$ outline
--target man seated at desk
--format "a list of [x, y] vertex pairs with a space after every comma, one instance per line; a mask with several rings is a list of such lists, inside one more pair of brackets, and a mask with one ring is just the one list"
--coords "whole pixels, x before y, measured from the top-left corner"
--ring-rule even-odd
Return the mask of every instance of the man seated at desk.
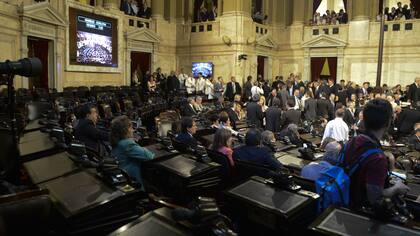
[[233, 136], [238, 136], [239, 132], [235, 131], [231, 126], [231, 121], [230, 123], [229, 114], [228, 116], [227, 112], [224, 111], [219, 114], [219, 120], [218, 118], [219, 124], [219, 129], [222, 128], [227, 129], [231, 132]]
[[247, 133], [245, 139], [245, 145], [235, 149], [233, 153], [233, 159], [236, 160], [248, 162], [266, 166], [273, 170], [279, 170], [283, 165], [277, 160], [267, 147], [261, 146], [261, 141], [262, 137], [260, 131], [256, 129], [250, 129]]
[[175, 137], [176, 141], [177, 141], [186, 145], [194, 149], [198, 146], [198, 142], [197, 141], [193, 136], [196, 132], [197, 130], [197, 126], [195, 121], [190, 117], [183, 117], [181, 121], [181, 133], [180, 133]]
[[315, 181], [316, 180], [320, 177], [322, 172], [337, 164], [337, 159], [339, 154], [341, 150], [341, 146], [337, 141], [333, 140], [332, 141], [325, 145], [325, 151], [324, 155], [322, 159], [319, 163], [316, 162], [312, 162], [302, 168], [301, 175], [304, 178]]
[[416, 123], [414, 127], [414, 133], [413, 135], [409, 137], [408, 142], [409, 142], [409, 146], [411, 146], [414, 150], [419, 151], [420, 151], [420, 123]]
[[133, 134], [134, 130], [132, 126], [132, 122], [130, 120], [127, 116], [119, 116], [111, 121], [111, 133], [110, 137], [112, 148], [112, 154], [117, 158], [120, 168], [124, 169], [127, 173], [139, 183], [141, 184], [141, 189], [144, 190], [143, 182], [140, 171], [141, 170], [140, 165], [141, 161], [145, 161], [150, 160], [155, 158], [155, 154], [137, 144], [133, 138]]
[[94, 150], [101, 155], [105, 153], [105, 147], [100, 143], [109, 140], [109, 136], [108, 132], [103, 131], [95, 127], [98, 120], [98, 115], [96, 107], [89, 104], [82, 107], [81, 112], [82, 117], [79, 121], [75, 129], [75, 138], [82, 142], [88, 147]]

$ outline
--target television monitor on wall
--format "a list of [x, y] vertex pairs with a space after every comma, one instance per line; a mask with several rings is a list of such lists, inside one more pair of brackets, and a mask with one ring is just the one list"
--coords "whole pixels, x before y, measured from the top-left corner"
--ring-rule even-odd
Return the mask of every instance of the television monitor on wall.
[[99, 66], [118, 67], [118, 63], [117, 20], [112, 18], [102, 16], [76, 9], [70, 8], [69, 14], [70, 22], [70, 64], [81, 65]]
[[201, 72], [203, 75], [203, 77], [211, 77], [213, 74], [213, 63], [209, 62], [193, 62], [192, 65], [192, 72], [195, 77]]

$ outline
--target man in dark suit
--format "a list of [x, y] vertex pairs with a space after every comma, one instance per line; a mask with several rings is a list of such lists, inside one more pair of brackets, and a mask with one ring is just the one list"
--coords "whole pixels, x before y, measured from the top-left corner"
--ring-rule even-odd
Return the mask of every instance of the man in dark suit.
[[252, 76], [248, 76], [247, 79], [247, 81], [244, 86], [244, 97], [245, 101], [249, 101], [250, 100], [252, 95], [251, 93], [251, 89], [253, 86], [252, 80]]
[[419, 122], [420, 122], [420, 111], [417, 107], [417, 109], [412, 108], [410, 109], [404, 109], [400, 115], [399, 116], [396, 122], [396, 126], [398, 129], [398, 131], [404, 135], [407, 135], [411, 133], [415, 124]]
[[408, 142], [409, 144], [414, 150], [419, 151], [420, 151], [420, 123], [416, 123], [414, 127], [414, 133], [413, 135], [409, 137]]
[[337, 95], [338, 91], [338, 87], [335, 83], [334, 79], [333, 78], [329, 78], [328, 81], [328, 97], [330, 94], [334, 94]]
[[306, 119], [311, 120], [315, 120], [317, 115], [317, 100], [313, 98], [313, 94], [310, 90], [306, 92], [307, 96], [309, 96], [309, 98], [305, 100], [304, 107], [304, 115]]
[[350, 101], [348, 102], [348, 106], [345, 110], [345, 113], [343, 118], [344, 122], [349, 126], [347, 127], [352, 127], [355, 123], [356, 122], [355, 117], [356, 110], [355, 107], [355, 103], [354, 101]]
[[417, 77], [414, 83], [409, 86], [408, 94], [407, 95], [408, 101], [412, 103], [412, 104], [416, 104], [419, 100], [420, 102], [420, 77]]
[[183, 117], [181, 121], [181, 133], [180, 133], [174, 138], [179, 142], [185, 144], [185, 145], [194, 149], [198, 146], [198, 144], [197, 140], [196, 140], [193, 135], [197, 132], [197, 127], [195, 121], [190, 117]]
[[229, 109], [227, 111], [229, 118], [230, 121], [232, 125], [233, 129], [236, 129], [236, 124], [240, 119], [241, 105], [238, 103], [235, 102], [231, 105], [233, 106]]
[[190, 97], [187, 99], [188, 103], [185, 107], [184, 110], [184, 115], [187, 116], [194, 116], [198, 114], [194, 107], [195, 100], [193, 100], [195, 99]]
[[261, 144], [261, 132], [256, 129], [250, 129], [247, 133], [245, 139], [245, 145], [235, 149], [234, 148], [233, 157], [235, 160], [247, 162], [254, 163], [258, 165], [265, 166], [275, 171], [281, 169], [282, 167], [281, 163], [274, 157], [269, 148], [260, 146]]
[[317, 104], [317, 115], [327, 119], [332, 119], [332, 117], [330, 117], [330, 113], [332, 109], [333, 111], [332, 105], [330, 101], [326, 99], [326, 95], [327, 94], [323, 93], [320, 95], [320, 99], [318, 99]]
[[286, 85], [283, 85], [281, 88], [281, 89], [278, 94], [279, 99], [280, 97], [281, 103], [281, 108], [284, 110], [286, 110], [287, 102], [288, 97], [290, 96], [286, 88]]
[[82, 107], [81, 112], [82, 119], [80, 119], [75, 129], [75, 135], [76, 139], [84, 143], [88, 147], [94, 150], [100, 154], [104, 154], [105, 150], [104, 146], [102, 142], [105, 141], [109, 141], [109, 133], [96, 128], [96, 124], [98, 120], [98, 115], [97, 110], [94, 106], [89, 104]]
[[251, 124], [258, 128], [262, 127], [262, 123], [263, 117], [262, 107], [258, 104], [259, 99], [260, 101], [260, 96], [259, 94], [255, 94], [252, 98], [252, 102], [249, 102], [246, 107], [247, 111], [247, 121]]
[[177, 95], [178, 91], [180, 88], [180, 83], [175, 73], [175, 71], [171, 71], [170, 77], [169, 75], [167, 79], [167, 84], [166, 89], [167, 87], [167, 92], [170, 94]]
[[266, 111], [266, 130], [269, 130], [275, 133], [281, 131], [281, 116], [282, 114], [280, 106], [281, 106], [281, 103], [279, 99], [275, 97], [273, 100], [272, 104]]
[[295, 105], [295, 102], [293, 98], [289, 98], [287, 102], [287, 106], [288, 110], [285, 112], [284, 113], [282, 119], [282, 130], [286, 129], [287, 128], [289, 124], [294, 124], [299, 125], [301, 117], [301, 111], [297, 110], [294, 109]]
[[242, 94], [242, 90], [240, 85], [237, 81], [236, 83], [236, 79], [233, 75], [231, 78], [231, 82], [227, 83], [226, 88], [225, 96], [230, 100], [228, 101], [232, 101], [234, 100], [234, 96], [237, 94], [241, 95]]

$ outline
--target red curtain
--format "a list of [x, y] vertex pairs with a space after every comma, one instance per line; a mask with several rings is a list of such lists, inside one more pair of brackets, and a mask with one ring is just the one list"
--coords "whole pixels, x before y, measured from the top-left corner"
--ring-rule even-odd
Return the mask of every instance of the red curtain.
[[262, 56], [258, 56], [257, 59], [257, 76], [260, 75], [261, 75], [263, 79], [264, 77], [264, 57]]
[[[42, 63], [42, 71], [40, 76], [39, 77], [40, 87], [48, 89], [49, 88], [48, 83], [49, 80], [48, 75], [48, 54], [49, 49], [48, 44], [49, 46], [49, 40], [37, 39], [36, 41], [32, 41], [34, 49], [34, 56], [39, 58]], [[38, 87], [38, 84], [35, 84], [36, 87]]]
[[317, 9], [320, 5], [322, 1], [323, 0], [313, 0], [313, 13], [314, 15]]
[[419, 18], [420, 16], [420, 0], [411, 0], [411, 3], [414, 8], [415, 9], [417, 13], [416, 17]]
[[322, 57], [318, 57], [316, 58], [311, 58], [311, 79], [312, 81], [317, 80], [321, 77], [320, 76], [323, 66], [325, 62], [326, 58]]
[[335, 57], [329, 57], [327, 58], [330, 72], [330, 77], [334, 79], [334, 81], [336, 81], [337, 75], [337, 58]]

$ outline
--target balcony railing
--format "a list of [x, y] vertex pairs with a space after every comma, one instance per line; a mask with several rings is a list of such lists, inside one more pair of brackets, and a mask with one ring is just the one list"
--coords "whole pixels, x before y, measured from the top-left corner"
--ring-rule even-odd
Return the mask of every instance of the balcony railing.
[[150, 19], [142, 18], [134, 16], [125, 15], [124, 21], [126, 26], [129, 28], [145, 28], [149, 29], [153, 28], [152, 25], [152, 20]]
[[319, 25], [305, 26], [304, 29], [304, 37], [305, 41], [311, 39], [320, 35], [329, 35], [343, 40], [347, 40], [348, 34], [348, 24], [339, 24], [337, 25]]
[[253, 24], [254, 26], [255, 32], [257, 35], [258, 36], [262, 36], [270, 33], [269, 28], [267, 25], [265, 25], [254, 22]]
[[218, 32], [219, 30], [219, 21], [217, 20], [213, 21], [210, 21], [194, 23], [191, 24], [191, 32], [193, 33], [212, 32]]

